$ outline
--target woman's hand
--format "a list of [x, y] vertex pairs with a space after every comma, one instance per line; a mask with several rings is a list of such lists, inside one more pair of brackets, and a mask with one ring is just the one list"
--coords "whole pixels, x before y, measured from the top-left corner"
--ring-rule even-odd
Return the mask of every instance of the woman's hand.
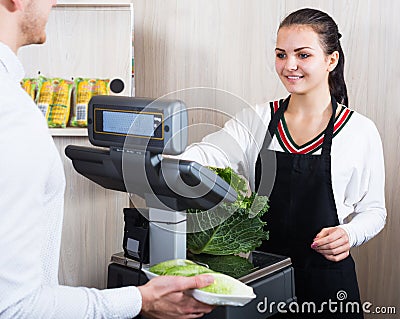
[[142, 310], [141, 314], [147, 318], [156, 319], [180, 319], [199, 318], [212, 311], [214, 307], [197, 301], [193, 298], [184, 293], [188, 290], [205, 287], [213, 283], [214, 279], [211, 275], [199, 275], [192, 277], [170, 276], [159, 276], [154, 278], [144, 285], [139, 287], [142, 297]]
[[349, 242], [349, 238], [345, 230], [340, 227], [331, 227], [322, 229], [316, 236], [311, 244], [311, 248], [320, 253], [328, 260], [337, 262], [342, 260], [349, 256], [350, 246]]

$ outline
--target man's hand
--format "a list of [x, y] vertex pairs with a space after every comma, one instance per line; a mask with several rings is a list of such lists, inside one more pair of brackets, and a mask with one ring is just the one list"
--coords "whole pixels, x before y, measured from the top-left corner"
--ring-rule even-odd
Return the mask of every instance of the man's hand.
[[193, 298], [184, 293], [188, 290], [205, 287], [213, 283], [214, 281], [213, 277], [209, 275], [199, 275], [192, 277], [170, 276], [161, 276], [154, 278], [144, 285], [139, 287], [142, 297], [142, 310], [141, 314], [147, 318], [156, 319], [170, 319], [174, 318], [179, 319], [200, 318], [205, 314], [211, 312], [214, 307], [197, 301]]
[[349, 242], [349, 238], [345, 230], [340, 227], [331, 227], [322, 229], [316, 236], [311, 244], [311, 248], [320, 253], [328, 260], [337, 262], [342, 260], [349, 256], [350, 246]]

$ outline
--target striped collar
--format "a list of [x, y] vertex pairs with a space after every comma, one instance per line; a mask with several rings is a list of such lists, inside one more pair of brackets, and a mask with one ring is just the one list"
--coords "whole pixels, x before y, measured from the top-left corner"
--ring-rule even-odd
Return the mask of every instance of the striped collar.
[[[320, 149], [322, 145], [324, 138], [323, 131], [316, 137], [310, 141], [302, 145], [297, 145], [291, 136], [289, 131], [284, 117], [282, 116], [277, 128], [275, 135], [279, 143], [285, 152], [289, 153], [304, 154], [310, 154], [314, 153]], [[335, 120], [333, 137], [335, 137], [346, 124], [354, 112], [346, 107], [342, 107], [342, 108]], [[271, 114], [274, 114], [282, 103], [284, 99], [280, 99], [282, 100], [270, 102]]]

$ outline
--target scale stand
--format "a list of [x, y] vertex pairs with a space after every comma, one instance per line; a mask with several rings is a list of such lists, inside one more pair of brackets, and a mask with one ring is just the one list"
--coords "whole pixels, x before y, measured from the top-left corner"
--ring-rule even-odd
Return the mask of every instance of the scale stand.
[[[135, 194], [145, 199], [149, 210], [149, 235], [150, 265], [170, 259], [186, 258], [186, 209], [209, 210], [223, 202], [235, 202], [237, 195], [230, 185], [208, 168], [194, 161], [188, 161], [164, 157], [160, 154], [178, 155], [185, 150], [187, 143], [187, 119], [186, 108], [183, 102], [178, 100], [156, 100], [111, 96], [95, 96], [90, 100], [88, 110], [88, 132], [90, 143], [101, 148], [68, 145], [65, 150], [66, 155], [71, 159], [77, 172], [105, 188]], [[289, 258], [258, 252], [252, 252], [252, 256], [254, 268], [247, 278], [239, 278], [245, 283], [252, 286], [257, 298], [242, 307], [218, 307], [203, 318], [212, 319], [264, 319], [274, 314], [262, 311], [262, 305], [266, 297], [269, 302], [284, 302], [289, 303], [295, 299], [294, 288], [294, 271]], [[139, 262], [123, 256], [113, 255], [108, 274], [108, 288], [142, 284], [147, 281], [141, 271], [145, 245], [131, 241], [132, 251], [140, 257]], [[147, 230], [141, 233], [146, 238]]]

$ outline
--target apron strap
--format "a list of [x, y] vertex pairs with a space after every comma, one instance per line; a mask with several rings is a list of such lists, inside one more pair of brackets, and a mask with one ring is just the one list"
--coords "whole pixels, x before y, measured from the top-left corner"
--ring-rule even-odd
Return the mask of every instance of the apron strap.
[[325, 130], [324, 134], [324, 138], [322, 146], [322, 150], [321, 154], [324, 155], [330, 155], [331, 153], [331, 148], [333, 136], [334, 128], [334, 124], [335, 120], [336, 112], [338, 105], [335, 98], [331, 94], [332, 114], [330, 120], [326, 129]]
[[280, 102], [280, 105], [277, 111], [273, 114], [271, 119], [269, 123], [267, 133], [264, 139], [262, 149], [268, 149], [268, 148], [272, 141], [272, 139], [275, 134], [276, 133], [279, 122], [282, 117], [285, 110], [287, 109], [290, 98], [290, 94], [283, 102]]
[[269, 124], [268, 127], [269, 137], [268, 135], [269, 140], [267, 145], [268, 147], [274, 135], [275, 135], [279, 122], [281, 119], [288, 106], [290, 98], [290, 94], [281, 104], [276, 112], [273, 114]]

